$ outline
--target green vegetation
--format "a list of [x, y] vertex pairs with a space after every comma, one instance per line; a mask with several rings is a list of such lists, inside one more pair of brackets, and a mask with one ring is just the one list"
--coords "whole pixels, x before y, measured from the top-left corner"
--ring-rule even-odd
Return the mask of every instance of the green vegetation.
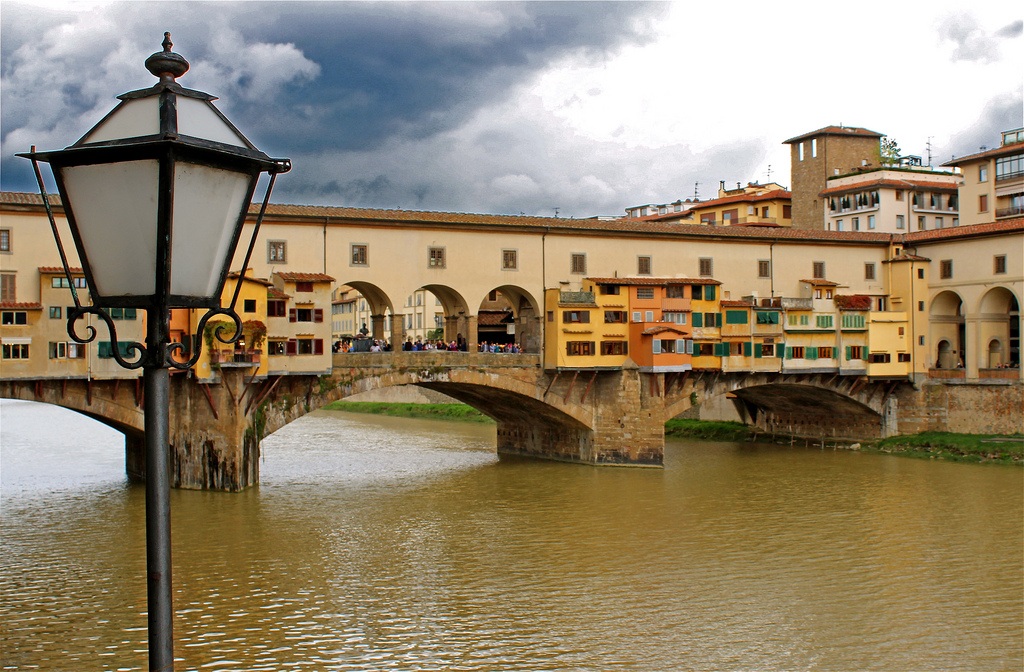
[[430, 404], [408, 403], [360, 402], [335, 401], [325, 406], [324, 410], [329, 410], [413, 418], [486, 423], [493, 422], [490, 418], [469, 406], [462, 404]]
[[750, 440], [751, 429], [743, 423], [722, 421], [703, 421], [692, 419], [671, 419], [665, 425], [665, 434], [667, 438], [689, 438], [718, 441], [737, 442]]
[[1002, 435], [961, 434], [942, 432], [926, 432], [921, 434], [892, 437], [864, 447], [865, 451], [882, 452], [931, 459], [942, 459], [965, 462], [992, 462], [1024, 465], [1024, 434]]

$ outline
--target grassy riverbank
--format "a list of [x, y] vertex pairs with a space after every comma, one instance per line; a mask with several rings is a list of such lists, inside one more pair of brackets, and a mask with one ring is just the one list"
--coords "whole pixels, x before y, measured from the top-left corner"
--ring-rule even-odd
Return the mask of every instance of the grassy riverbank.
[[893, 437], [865, 446], [863, 450], [874, 452], [881, 452], [928, 459], [940, 459], [964, 462], [989, 462], [1024, 465], [1024, 434], [1004, 435], [960, 434], [941, 432], [926, 432], [921, 434]]
[[[1024, 465], [1024, 435], [1018, 434], [1007, 436], [927, 432], [919, 434], [894, 437], [875, 442], [850, 443], [849, 449], [928, 459], [939, 459], [963, 462], [988, 462]], [[434, 404], [336, 401], [324, 407], [329, 410], [423, 419], [488, 423], [494, 421], [466, 404]], [[751, 441], [754, 436], [752, 428], [737, 422], [704, 421], [689, 419], [671, 419], [665, 425], [665, 437], [731, 442]], [[766, 438], [763, 434], [757, 439], [762, 441]]]
[[357, 402], [337, 401], [325, 406], [325, 410], [330, 410], [421, 419], [434, 419], [452, 421], [475, 422], [489, 423], [494, 421], [468, 405], [458, 404], [387, 403], [383, 402]]

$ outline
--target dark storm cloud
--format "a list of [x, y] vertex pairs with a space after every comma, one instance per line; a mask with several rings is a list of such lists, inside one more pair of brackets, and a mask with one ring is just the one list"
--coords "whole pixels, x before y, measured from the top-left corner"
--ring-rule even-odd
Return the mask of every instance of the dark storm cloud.
[[978, 119], [968, 127], [953, 135], [948, 147], [941, 148], [936, 163], [942, 163], [954, 157], [961, 157], [981, 151], [983, 147], [991, 149], [999, 145], [1002, 131], [1018, 128], [1024, 124], [1024, 98], [1019, 91], [1016, 95], [997, 98], [989, 101]]
[[[665, 10], [665, 5], [640, 3], [311, 2], [135, 3], [108, 5], [87, 14], [44, 10], [6, 3], [0, 19], [2, 74], [3, 189], [32, 189], [27, 162], [11, 157], [29, 138], [42, 146], [68, 145], [113, 105], [115, 94], [149, 85], [149, 76], [140, 65], [147, 54], [158, 50], [163, 30], [171, 30], [177, 51], [193, 64], [181, 84], [221, 96], [220, 108], [260, 147], [272, 155], [294, 156], [306, 152], [370, 151], [395, 138], [422, 140], [460, 126], [482, 106], [496, 103], [554, 60], [568, 55], [598, 59], [639, 38], [644, 19]], [[336, 182], [340, 195], [390, 193], [374, 175]]]

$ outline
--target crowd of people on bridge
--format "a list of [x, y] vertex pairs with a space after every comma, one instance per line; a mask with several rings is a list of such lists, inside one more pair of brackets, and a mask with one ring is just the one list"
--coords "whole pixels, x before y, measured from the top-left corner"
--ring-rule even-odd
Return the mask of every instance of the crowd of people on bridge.
[[[402, 351], [409, 352], [431, 351], [468, 352], [468, 343], [460, 334], [456, 340], [446, 341], [442, 339], [426, 339], [418, 338], [414, 340], [410, 337], [402, 344]], [[335, 353], [364, 352], [392, 352], [392, 345], [385, 339], [356, 338], [339, 340], [334, 343], [332, 350]], [[482, 353], [505, 354], [518, 354], [524, 351], [518, 343], [502, 343], [482, 341], [477, 346], [476, 351]]]

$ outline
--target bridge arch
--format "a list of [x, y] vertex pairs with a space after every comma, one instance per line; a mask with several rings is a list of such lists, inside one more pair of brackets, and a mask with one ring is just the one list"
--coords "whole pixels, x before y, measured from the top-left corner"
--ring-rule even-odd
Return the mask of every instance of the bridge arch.
[[963, 299], [955, 290], [943, 290], [932, 299], [929, 314], [931, 336], [930, 341], [935, 347], [933, 358], [935, 368], [950, 369], [968, 365], [964, 359], [966, 338], [965, 307]]
[[978, 326], [978, 360], [982, 368], [998, 368], [1019, 362], [1020, 350], [1020, 311], [1018, 298], [1009, 288], [999, 286], [991, 288], [980, 297], [976, 314]]
[[539, 353], [542, 345], [540, 310], [540, 306], [532, 294], [523, 288], [512, 284], [504, 284], [489, 290], [480, 301], [478, 311], [478, 329], [480, 341], [504, 343], [517, 343], [525, 353]]

